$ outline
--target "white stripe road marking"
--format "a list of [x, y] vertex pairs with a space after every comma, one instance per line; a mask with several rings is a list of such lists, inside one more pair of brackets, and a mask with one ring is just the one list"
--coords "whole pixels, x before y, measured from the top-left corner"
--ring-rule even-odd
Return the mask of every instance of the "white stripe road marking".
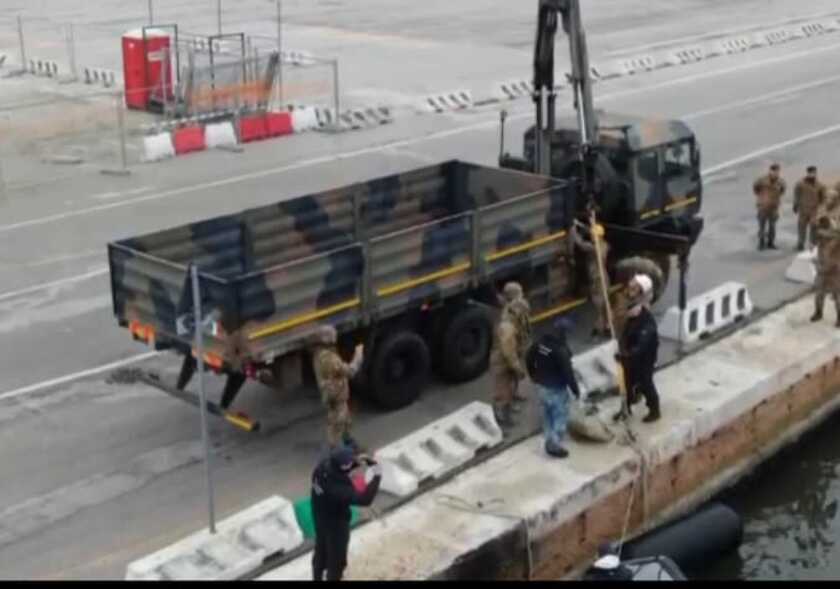
[[83, 378], [95, 375], [138, 362], [157, 356], [161, 352], [155, 351], [140, 354], [104, 365], [45, 381], [40, 382], [0, 394], [0, 401], [36, 392], [42, 389], [64, 384]]
[[766, 94], [756, 98], [752, 98], [686, 114], [681, 116], [680, 119], [685, 120], [690, 120], [699, 118], [713, 114], [717, 114], [747, 106], [765, 103], [774, 104], [774, 99], [796, 94], [802, 91], [819, 87], [833, 84], [840, 81], [840, 75], [838, 76], [833, 76], [812, 82], [791, 87], [778, 91]]
[[0, 301], [7, 300], [42, 290], [82, 281], [108, 273], [108, 267], [103, 267], [98, 269], [82, 274], [46, 283], [40, 284], [14, 291], [0, 293]]
[[[494, 112], [493, 119], [457, 128], [334, 155], [322, 156], [282, 166], [171, 190], [134, 199], [111, 203], [19, 222], [0, 227], [0, 233], [60, 221], [65, 219], [204, 190], [233, 184], [247, 180], [257, 179], [322, 164], [379, 152], [385, 149], [403, 147], [492, 127], [499, 125], [497, 116]], [[812, 55], [840, 49], [840, 43], [808, 50], [766, 60], [747, 63], [721, 70], [700, 73], [639, 88], [630, 89], [602, 96], [599, 101], [610, 100], [626, 96], [646, 93], [664, 88], [778, 63]], [[533, 117], [531, 112], [508, 116], [508, 120], [519, 120]]]
[[840, 132], [840, 124], [832, 126], [779, 143], [751, 152], [745, 155], [711, 167], [702, 171], [703, 175], [712, 174], [739, 165], [748, 161], [753, 160], [778, 150], [793, 146], [826, 136], [832, 134]]

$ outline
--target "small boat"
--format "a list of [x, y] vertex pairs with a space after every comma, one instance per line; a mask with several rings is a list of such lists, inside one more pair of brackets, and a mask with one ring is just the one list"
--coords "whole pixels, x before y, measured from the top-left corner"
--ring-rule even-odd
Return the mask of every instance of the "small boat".
[[584, 576], [584, 580], [662, 581], [686, 580], [689, 573], [707, 568], [711, 563], [738, 548], [742, 540], [743, 524], [739, 515], [726, 505], [717, 502], [708, 504], [694, 513], [641, 535], [620, 547], [614, 544], [603, 545], [599, 551], [600, 555]]

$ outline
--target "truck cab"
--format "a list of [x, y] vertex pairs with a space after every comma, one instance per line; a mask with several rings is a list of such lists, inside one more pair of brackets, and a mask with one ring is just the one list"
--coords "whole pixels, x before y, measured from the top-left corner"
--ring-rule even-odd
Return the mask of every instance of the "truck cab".
[[[702, 220], [698, 216], [702, 202], [702, 185], [700, 148], [691, 129], [683, 121], [633, 117], [628, 115], [598, 113], [598, 135], [593, 144], [598, 155], [595, 170], [596, 191], [599, 195], [600, 220], [618, 226], [689, 237], [694, 241], [702, 228]], [[569, 180], [580, 175], [580, 136], [575, 119], [559, 120], [552, 137], [551, 154], [551, 176]], [[524, 159], [504, 155], [500, 158], [500, 166], [530, 171], [534, 169], [535, 147], [535, 130], [532, 126], [526, 131], [524, 139]], [[581, 211], [585, 204], [584, 198], [577, 198], [576, 208]]]

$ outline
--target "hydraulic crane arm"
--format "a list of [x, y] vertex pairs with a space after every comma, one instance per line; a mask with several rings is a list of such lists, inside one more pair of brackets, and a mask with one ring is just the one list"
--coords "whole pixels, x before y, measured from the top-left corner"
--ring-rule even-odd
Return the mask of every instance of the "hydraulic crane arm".
[[571, 69], [569, 79], [573, 87], [581, 141], [581, 159], [587, 161], [591, 145], [597, 135], [597, 122], [594, 110], [586, 40], [581, 19], [579, 0], [539, 0], [539, 11], [534, 56], [534, 100], [536, 108], [535, 159], [535, 172], [546, 175], [551, 175], [551, 142], [555, 126], [554, 42], [558, 26], [558, 19], [562, 20], [563, 29], [569, 38]]

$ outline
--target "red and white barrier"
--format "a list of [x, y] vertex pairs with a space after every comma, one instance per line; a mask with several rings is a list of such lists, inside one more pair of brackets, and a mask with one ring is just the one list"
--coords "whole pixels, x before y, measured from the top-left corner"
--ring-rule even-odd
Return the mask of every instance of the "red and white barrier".
[[256, 141], [297, 133], [312, 128], [312, 120], [317, 125], [314, 109], [302, 109], [302, 113], [294, 117], [290, 112], [275, 112], [242, 116], [238, 122], [238, 128], [234, 129], [234, 123], [230, 121], [204, 124], [197, 122], [176, 128], [168, 132], [161, 132], [144, 137], [145, 161], [150, 162], [214, 148], [229, 148], [241, 143]]

